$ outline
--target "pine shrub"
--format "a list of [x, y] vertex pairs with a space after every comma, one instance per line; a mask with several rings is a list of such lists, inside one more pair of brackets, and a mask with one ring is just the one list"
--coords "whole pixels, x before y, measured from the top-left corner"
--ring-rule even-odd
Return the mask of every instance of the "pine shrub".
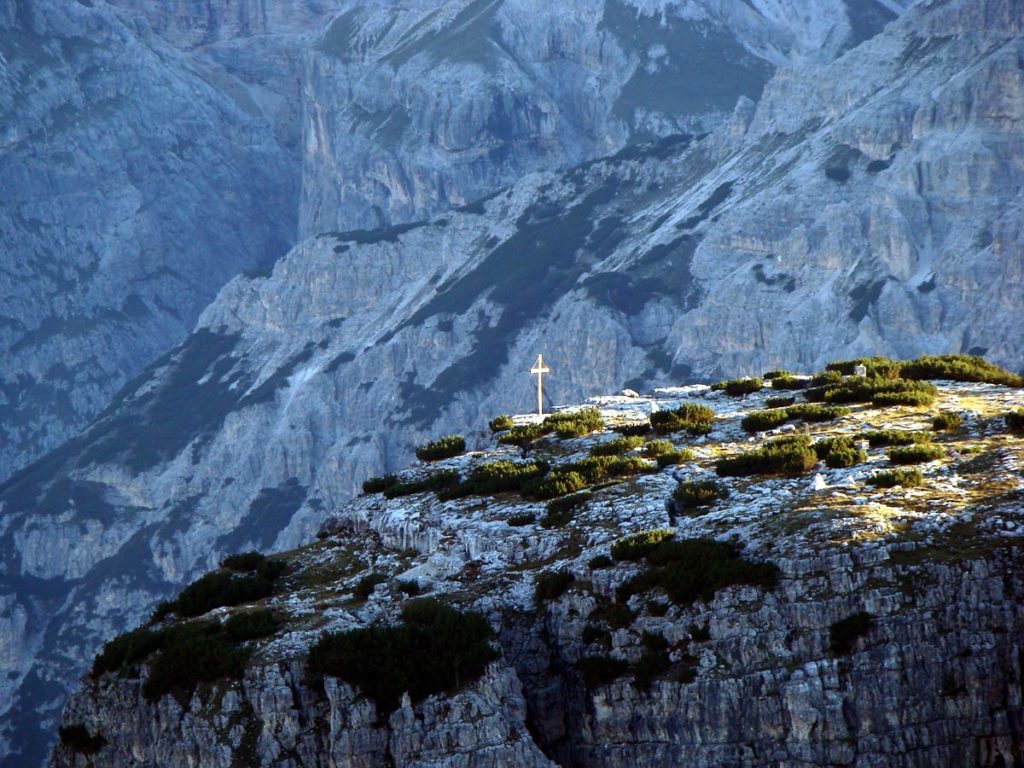
[[937, 414], [933, 419], [931, 428], [935, 431], [951, 431], [960, 429], [962, 422], [962, 418], [959, 413], [951, 412], [944, 412]]
[[717, 500], [728, 496], [728, 491], [724, 486], [712, 480], [704, 481], [687, 481], [679, 483], [673, 493], [672, 497], [675, 509], [679, 511], [688, 511], [713, 505]]
[[928, 444], [915, 444], [915, 445], [891, 448], [888, 453], [889, 460], [894, 464], [915, 464], [933, 461], [945, 457], [947, 452], [939, 446]]
[[872, 447], [901, 446], [930, 442], [933, 436], [926, 432], [894, 430], [877, 430], [864, 433], [860, 436], [867, 440]]
[[554, 432], [561, 439], [580, 437], [604, 428], [604, 421], [598, 409], [594, 408], [585, 408], [578, 411], [557, 413], [547, 417], [543, 424], [545, 430]]
[[576, 666], [588, 691], [610, 683], [627, 673], [629, 666], [627, 662], [613, 657], [593, 655], [580, 658]]
[[507, 522], [510, 526], [517, 527], [522, 527], [534, 523], [536, 519], [536, 515], [533, 513], [523, 513], [521, 514], [514, 515], [508, 518]]
[[852, 651], [857, 639], [864, 636], [869, 632], [874, 618], [872, 614], [865, 611], [860, 611], [834, 623], [830, 627], [830, 640], [829, 649], [835, 655], [849, 655]]
[[675, 450], [658, 455], [655, 459], [658, 467], [662, 468], [681, 464], [694, 459], [694, 453], [686, 448], [679, 450]]
[[376, 477], [372, 477], [363, 482], [362, 487], [363, 494], [369, 494], [380, 493], [397, 484], [398, 480], [397, 476], [393, 474]]
[[355, 598], [361, 601], [368, 600], [378, 585], [386, 583], [388, 579], [385, 575], [377, 573], [371, 573], [364, 576], [358, 581], [353, 589], [353, 594]]
[[762, 447], [736, 456], [719, 459], [716, 463], [716, 471], [720, 476], [771, 475], [796, 475], [809, 471], [817, 462], [817, 457], [808, 437], [800, 435], [792, 435], [768, 441]]
[[417, 447], [415, 453], [418, 460], [429, 462], [451, 458], [461, 454], [465, 451], [466, 445], [464, 438], [458, 435], [445, 435], [422, 446]]
[[597, 444], [590, 449], [590, 456], [616, 456], [626, 452], [640, 447], [644, 442], [642, 437], [636, 436], [627, 437], [623, 436], [615, 439]]
[[779, 397], [771, 397], [767, 398], [765, 404], [768, 409], [773, 409], [784, 408], [791, 406], [795, 403], [795, 396], [781, 396]]
[[499, 415], [491, 420], [488, 425], [491, 432], [495, 433], [512, 429], [514, 427], [514, 423], [511, 417], [507, 415]]
[[685, 403], [676, 409], [663, 411], [656, 411], [650, 415], [650, 425], [658, 434], [666, 434], [678, 431], [685, 431], [694, 435], [704, 435], [711, 431], [714, 414], [714, 410], [707, 406], [691, 403]]
[[82, 724], [72, 724], [74, 725], [61, 726], [58, 731], [60, 743], [73, 752], [84, 755], [92, 755], [99, 752], [107, 742], [100, 734], [94, 735]]
[[652, 529], [638, 532], [616, 540], [611, 546], [610, 553], [613, 559], [619, 561], [635, 561], [641, 559], [649, 552], [663, 542], [672, 539], [675, 535], [675, 531], [670, 529]]
[[712, 385], [711, 389], [715, 391], [723, 391], [728, 395], [734, 397], [744, 396], [758, 391], [764, 388], [764, 383], [762, 379], [758, 378], [743, 377], [722, 381]]
[[1009, 412], [1005, 414], [1004, 418], [1006, 426], [1009, 431], [1019, 432], [1024, 431], [1024, 409], [1020, 409], [1018, 410]]
[[867, 481], [873, 485], [880, 488], [887, 488], [899, 486], [908, 488], [921, 486], [924, 482], [924, 477], [920, 470], [914, 469], [895, 469], [877, 472]]
[[555, 571], [542, 573], [537, 579], [535, 586], [535, 598], [538, 603], [555, 600], [562, 596], [575, 580], [573, 574], [566, 570]]
[[236, 643], [263, 638], [274, 634], [278, 627], [278, 623], [271, 609], [261, 608], [232, 614], [223, 625], [225, 637], [230, 641]]

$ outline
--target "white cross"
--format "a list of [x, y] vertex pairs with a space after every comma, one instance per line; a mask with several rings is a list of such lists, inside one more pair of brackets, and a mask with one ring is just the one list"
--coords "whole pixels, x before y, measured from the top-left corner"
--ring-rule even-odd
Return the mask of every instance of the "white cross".
[[542, 354], [539, 354], [534, 366], [530, 369], [530, 373], [537, 375], [538, 379], [537, 386], [538, 384], [537, 399], [538, 415], [543, 415], [543, 397], [542, 380], [543, 374], [550, 372], [550, 369], [544, 365]]

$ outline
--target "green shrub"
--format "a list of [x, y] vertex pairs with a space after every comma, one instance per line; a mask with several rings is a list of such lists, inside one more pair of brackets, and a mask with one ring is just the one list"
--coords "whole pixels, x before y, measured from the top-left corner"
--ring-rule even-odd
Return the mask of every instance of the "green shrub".
[[377, 625], [345, 632], [324, 634], [310, 650], [307, 666], [309, 681], [318, 686], [325, 676], [336, 677], [354, 686], [375, 702], [380, 719], [397, 708], [404, 692], [408, 692], [414, 704], [438, 693], [452, 693], [478, 679], [497, 655], [491, 645], [492, 633], [490, 625], [482, 615], [470, 612], [463, 613], [433, 600], [421, 599], [405, 603], [401, 623], [394, 626]]
[[431, 492], [443, 492], [459, 485], [459, 473], [453, 470], [442, 470], [433, 473], [420, 480], [415, 480], [407, 482], [399, 482], [387, 488], [383, 492], [384, 497], [389, 499], [407, 496], [418, 493]]
[[791, 372], [783, 369], [784, 370], [774, 370], [764, 373], [761, 378], [764, 380], [768, 381], [780, 378], [795, 375]]
[[830, 451], [825, 458], [826, 467], [835, 468], [848, 468], [867, 461], [868, 456], [865, 451], [851, 447], [841, 447]]
[[654, 412], [649, 416], [651, 426], [658, 434], [665, 434], [684, 430], [693, 435], [700, 435], [707, 434], [711, 430], [715, 412], [710, 407], [692, 403], [685, 403], [676, 409]]
[[879, 356], [860, 358], [844, 361], [839, 361], [831, 363], [826, 366], [826, 371], [835, 372], [842, 375], [853, 376], [856, 366], [861, 365], [865, 366], [868, 377], [889, 378], [895, 378], [899, 376], [901, 366], [900, 362]]
[[243, 611], [231, 615], [223, 625], [223, 630], [226, 638], [230, 641], [236, 643], [263, 638], [274, 634], [278, 627], [278, 623], [270, 609], [262, 608], [253, 610]]
[[506, 434], [501, 435], [498, 439], [499, 444], [513, 445], [520, 448], [525, 456], [535, 442], [547, 433], [543, 425], [539, 424], [530, 424], [512, 427]]
[[547, 503], [547, 512], [552, 513], [573, 512], [585, 506], [591, 498], [591, 494], [587, 492], [582, 492], [554, 499]]
[[221, 568], [239, 572], [253, 572], [258, 570], [266, 560], [265, 556], [259, 552], [251, 551], [250, 552], [228, 555], [221, 562]]
[[650, 433], [650, 426], [648, 422], [636, 424], [627, 424], [617, 425], [611, 428], [613, 432], [629, 437], [638, 436], [642, 437]]
[[771, 475], [795, 475], [809, 471], [817, 463], [817, 457], [808, 437], [800, 435], [795, 435], [775, 439], [767, 442], [760, 448], [732, 457], [719, 459], [716, 463], [716, 472], [721, 476], [740, 476], [756, 474]]
[[397, 586], [400, 592], [409, 597], [414, 597], [420, 594], [421, 590], [419, 582], [415, 579], [405, 579], [397, 581]]
[[573, 519], [573, 514], [571, 510], [563, 510], [553, 511], [549, 509], [539, 521], [540, 526], [547, 530], [561, 528], [568, 524]]
[[646, 648], [639, 659], [631, 666], [637, 688], [641, 690], [648, 690], [653, 681], [668, 671], [671, 663], [667, 652], [663, 649]]
[[491, 420], [488, 425], [491, 432], [494, 433], [509, 430], [514, 427], [514, 423], [511, 417], [507, 415], [499, 415]]
[[681, 464], [688, 461], [691, 461], [695, 458], [693, 452], [687, 449], [682, 449], [660, 454], [655, 459], [658, 467], [662, 468]]
[[612, 559], [619, 561], [635, 561], [641, 559], [649, 552], [663, 542], [672, 539], [675, 535], [675, 531], [670, 529], [652, 529], [641, 531], [618, 539], [611, 545], [610, 552]]
[[206, 574], [184, 588], [172, 605], [175, 613], [182, 617], [195, 617], [219, 607], [232, 606], [265, 598], [271, 595], [279, 578], [287, 567], [283, 561], [263, 559], [254, 572], [243, 575], [231, 572], [217, 571]]
[[377, 586], [381, 584], [386, 583], [388, 579], [385, 575], [377, 573], [371, 573], [364, 576], [358, 581], [353, 589], [353, 594], [356, 599], [363, 601], [367, 600], [372, 594]]
[[745, 431], [753, 433], [754, 432], [765, 431], [776, 428], [787, 422], [790, 417], [787, 409], [778, 409], [776, 410], [764, 410], [751, 412], [741, 420], [741, 426]]
[[731, 586], [744, 584], [770, 588], [777, 583], [779, 572], [775, 564], [745, 560], [733, 545], [709, 539], [700, 538], [679, 540], [665, 539], [645, 551], [645, 556], [651, 567], [622, 585], [620, 600], [657, 586], [663, 588], [671, 599], [678, 604], [688, 604], [698, 600], [710, 601], [718, 590]]
[[880, 430], [863, 433], [861, 437], [867, 440], [872, 447], [901, 446], [929, 442], [933, 438], [930, 434], [923, 432], [892, 430]]
[[945, 450], [939, 446], [928, 444], [916, 444], [914, 445], [891, 448], [888, 453], [889, 460], [895, 464], [914, 464], [928, 462], [947, 456]]
[[843, 381], [843, 374], [836, 370], [831, 370], [827, 369], [814, 375], [813, 375], [810, 382], [813, 387], [828, 387]]
[[650, 600], [647, 605], [647, 609], [651, 616], [656, 617], [662, 617], [666, 615], [670, 606], [670, 605], [667, 601], [659, 600]]
[[766, 407], [769, 409], [785, 408], [794, 404], [795, 400], [795, 396], [782, 396], [780, 397], [771, 397], [766, 399]]
[[853, 437], [840, 435], [841, 436], [832, 436], [823, 438], [813, 443], [811, 447], [815, 450], [816, 456], [820, 459], [825, 459], [831, 452], [839, 450], [850, 450], [854, 449], [854, 441]]
[[643, 443], [643, 438], [638, 436], [628, 437], [624, 436], [609, 441], [597, 444], [590, 449], [590, 456], [616, 456], [626, 452], [640, 447]]
[[172, 626], [164, 630], [160, 649], [149, 663], [149, 673], [142, 688], [144, 698], [152, 702], [169, 693], [174, 693], [183, 703], [189, 699], [199, 683], [211, 683], [224, 678], [240, 678], [244, 672], [249, 653], [230, 642], [220, 626], [206, 622]]
[[758, 378], [743, 377], [722, 381], [712, 385], [711, 389], [717, 391], [723, 391], [728, 395], [734, 397], [744, 396], [758, 391], [764, 388], [764, 383], [762, 379]]
[[610, 627], [618, 629], [625, 628], [631, 626], [636, 617], [633, 611], [624, 603], [610, 603], [606, 605], [595, 608], [588, 616], [588, 620], [607, 623]]
[[96, 754], [106, 745], [106, 741], [100, 734], [93, 736], [83, 724], [74, 724], [73, 725], [61, 726], [58, 731], [59, 740], [63, 746], [75, 753], [86, 755]]
[[575, 666], [580, 673], [587, 690], [593, 690], [601, 686], [609, 684], [626, 673], [629, 668], [628, 662], [608, 656], [599, 656], [598, 655], [581, 657]]
[[885, 488], [900, 486], [909, 488], [922, 486], [924, 482], [924, 476], [918, 469], [896, 469], [892, 470], [882, 471], [876, 473], [867, 481], [876, 487]]
[[615, 478], [620, 477], [626, 477], [649, 472], [657, 470], [654, 465], [650, 464], [639, 457], [617, 457], [607, 464], [606, 471], [607, 476]]
[[688, 481], [679, 483], [673, 493], [672, 499], [676, 510], [681, 511], [691, 510], [712, 505], [717, 500], [728, 496], [727, 488], [712, 480], [704, 481]]
[[786, 374], [775, 377], [771, 381], [771, 388], [779, 390], [798, 390], [807, 388], [811, 381], [807, 378], [799, 378], [793, 375]]
[[641, 453], [644, 457], [653, 459], [660, 455], [676, 451], [671, 441], [665, 440], [653, 440], [644, 444], [643, 449]]
[[879, 393], [872, 397], [871, 404], [877, 407], [906, 406], [910, 407], [929, 406], [933, 404], [935, 399], [935, 394], [924, 391], [904, 391], [902, 392], [885, 392]]
[[587, 566], [592, 570], [597, 570], [606, 568], [612, 566], [614, 561], [607, 555], [598, 555], [590, 559]]
[[108, 672], [119, 672], [142, 661], [159, 648], [163, 637], [162, 631], [153, 631], [146, 628], [139, 628], [120, 635], [105, 643], [100, 653], [95, 657], [92, 667], [92, 676], [97, 677]]
[[607, 630], [595, 624], [587, 623], [581, 633], [581, 639], [584, 644], [599, 643], [608, 644], [610, 641], [610, 632]]
[[464, 438], [458, 435], [446, 435], [416, 448], [415, 453], [417, 458], [422, 461], [436, 461], [451, 458], [465, 452], [466, 444]]
[[577, 472], [560, 470], [551, 472], [549, 476], [529, 488], [529, 494], [538, 499], [544, 500], [575, 493], [584, 489], [588, 482]]
[[786, 409], [791, 419], [800, 419], [806, 422], [817, 423], [833, 420], [845, 416], [849, 414], [849, 409], [835, 406], [824, 406], [816, 404], [799, 404]]
[[543, 425], [546, 431], [554, 431], [559, 438], [564, 439], [583, 436], [604, 428], [604, 421], [598, 409], [594, 408], [586, 408], [578, 411], [557, 413], [545, 418]]
[[537, 579], [535, 586], [535, 598], [538, 603], [559, 599], [575, 580], [572, 573], [566, 570], [555, 571], [542, 573]]
[[832, 624], [830, 628], [830, 651], [835, 655], [850, 655], [857, 639], [866, 635], [869, 631], [874, 618], [871, 614], [865, 611], [860, 611]]
[[397, 484], [398, 480], [397, 476], [393, 474], [376, 477], [372, 477], [363, 482], [362, 489], [364, 494], [369, 494], [380, 493]]
[[954, 354], [925, 356], [902, 363], [899, 374], [905, 379], [932, 379], [971, 382], [983, 382], [1014, 387], [1024, 387], [1024, 378], [1008, 371], [978, 356]]
[[548, 471], [547, 462], [517, 463], [505, 460], [500, 460], [481, 465], [472, 470], [466, 480], [458, 484], [442, 488], [438, 492], [439, 497], [443, 499], [461, 498], [470, 495], [491, 495], [508, 492], [517, 492], [543, 477]]
[[531, 524], [536, 521], [536, 515], [533, 513], [524, 513], [511, 516], [507, 521], [510, 526], [519, 527]]
[[932, 423], [932, 429], [936, 431], [956, 430], [960, 429], [962, 422], [962, 418], [959, 413], [951, 412], [943, 412], [934, 417]]
[[1004, 419], [1008, 430], [1013, 431], [1024, 431], [1024, 409], [1021, 409], [1009, 412], [1004, 415]]

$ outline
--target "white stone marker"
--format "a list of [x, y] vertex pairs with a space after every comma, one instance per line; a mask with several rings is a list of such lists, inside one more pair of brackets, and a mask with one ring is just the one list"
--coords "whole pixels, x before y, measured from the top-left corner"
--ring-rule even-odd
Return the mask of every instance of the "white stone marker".
[[537, 393], [537, 409], [538, 415], [543, 416], [543, 401], [542, 378], [545, 373], [549, 373], [550, 369], [544, 365], [542, 354], [539, 354], [534, 366], [530, 369], [530, 373], [537, 375], [538, 379], [537, 384], [538, 388]]

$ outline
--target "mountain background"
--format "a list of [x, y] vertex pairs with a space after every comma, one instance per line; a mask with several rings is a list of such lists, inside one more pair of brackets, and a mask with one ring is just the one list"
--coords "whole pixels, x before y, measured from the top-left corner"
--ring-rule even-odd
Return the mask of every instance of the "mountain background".
[[1022, 307], [1023, 9], [1011, 0], [898, 3], [889, 0], [628, 2], [624, 0], [420, 2], [0, 1], [0, 229], [3, 233], [0, 398], [0, 636], [3, 766], [41, 762], [63, 698], [102, 641], [144, 618], [154, 603], [231, 551], [288, 547], [306, 541], [326, 515], [370, 476], [405, 465], [414, 444], [441, 431], [475, 432], [493, 415], [531, 407], [525, 369], [540, 350], [554, 368], [548, 389], [556, 403], [627, 385], [640, 388], [782, 367], [809, 370], [838, 355], [971, 351], [1020, 370], [1024, 335], [1012, 320]]

